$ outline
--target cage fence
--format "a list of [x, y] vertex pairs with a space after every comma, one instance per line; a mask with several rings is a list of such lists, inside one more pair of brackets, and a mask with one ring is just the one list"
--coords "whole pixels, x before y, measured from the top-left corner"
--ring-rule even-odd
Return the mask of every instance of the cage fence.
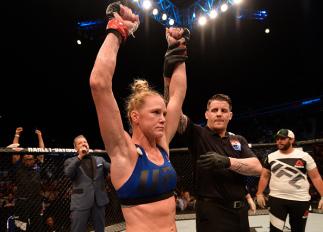
[[[28, 223], [33, 226], [32, 231], [50, 231], [53, 226], [57, 231], [70, 231], [70, 199], [72, 191], [71, 182], [64, 174], [64, 160], [76, 154], [70, 151], [65, 153], [63, 149], [53, 152], [51, 148], [43, 152], [41, 150], [23, 149], [19, 151], [11, 151], [6, 148], [0, 148], [0, 204], [1, 210], [0, 231], [25, 231]], [[176, 191], [177, 199], [185, 193], [189, 195], [189, 201], [184, 204], [177, 200], [177, 220], [195, 219], [194, 209], [195, 203], [193, 184], [193, 168], [191, 157], [188, 152], [187, 148], [176, 148], [171, 150], [170, 159], [177, 173], [178, 179]], [[112, 184], [108, 176], [106, 183], [106, 191], [109, 197], [110, 201], [106, 208], [106, 225], [107, 231], [121, 231], [125, 229], [125, 225], [119, 202]], [[310, 154], [315, 160], [320, 173], [323, 174], [323, 139], [316, 139], [297, 142], [297, 146]], [[260, 161], [263, 162], [264, 158], [270, 153], [277, 149], [275, 144], [250, 144], [251, 148], [255, 153]], [[35, 159], [32, 168], [30, 172], [21, 171], [21, 167], [23, 166], [21, 156], [28, 153], [34, 154]], [[245, 177], [246, 184], [252, 197], [255, 197], [259, 178], [256, 176]], [[314, 210], [320, 197], [311, 183], [310, 193], [311, 195], [311, 205]], [[256, 214], [268, 214], [267, 210], [258, 209]], [[104, 152], [96, 154], [102, 156], [109, 162], [108, 156]], [[93, 228], [92, 221], [88, 221], [88, 228], [90, 232]]]

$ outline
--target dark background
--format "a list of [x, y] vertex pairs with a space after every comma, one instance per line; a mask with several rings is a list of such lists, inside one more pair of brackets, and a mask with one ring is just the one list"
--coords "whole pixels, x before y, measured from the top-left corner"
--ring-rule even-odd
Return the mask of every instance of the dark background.
[[[265, 133], [269, 136], [280, 127], [288, 127], [297, 133], [309, 123], [308, 130], [316, 130], [306, 134], [316, 138], [322, 136], [322, 100], [313, 106], [298, 107], [299, 101], [323, 96], [322, 67], [323, 63], [322, 28], [323, 20], [319, 0], [245, 0], [242, 8], [252, 10], [266, 9], [269, 15], [263, 22], [250, 19], [236, 20], [234, 7], [203, 28], [193, 26], [192, 37], [189, 47], [189, 59], [187, 63], [188, 83], [187, 96], [184, 105], [184, 112], [198, 123], [203, 123], [206, 102], [214, 93], [225, 93], [231, 96], [233, 103], [234, 120], [231, 122], [229, 130], [245, 135], [250, 142], [262, 142], [259, 136]], [[76, 23], [83, 20], [104, 19], [106, 7], [109, 1], [99, 0], [33, 0], [11, 2], [2, 6], [2, 70], [0, 98], [0, 147], [4, 147], [12, 142], [16, 126], [25, 127], [20, 144], [25, 147], [37, 145], [34, 129], [40, 129], [43, 133], [46, 147], [72, 147], [73, 138], [81, 133], [88, 137], [91, 146], [102, 148], [96, 115], [89, 87], [89, 78], [96, 54], [103, 40], [104, 31], [103, 27], [91, 32], [80, 31]], [[122, 111], [128, 87], [134, 78], [145, 78], [162, 92], [162, 66], [166, 45], [163, 26], [143, 14], [140, 27], [135, 34], [136, 38], [131, 38], [121, 47], [114, 82], [114, 91]], [[183, 9], [194, 1], [172, 1]], [[171, 146], [177, 147], [184, 145], [176, 139]], [[82, 46], [76, 44], [76, 39], [82, 39]], [[268, 35], [263, 32], [268, 27], [271, 31]], [[279, 107], [276, 111], [270, 109]]]

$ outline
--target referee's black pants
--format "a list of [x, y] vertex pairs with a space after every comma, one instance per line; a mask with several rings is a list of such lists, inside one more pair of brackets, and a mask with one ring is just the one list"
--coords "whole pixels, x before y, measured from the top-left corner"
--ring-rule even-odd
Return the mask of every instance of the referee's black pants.
[[220, 201], [222, 200], [217, 201], [201, 199], [197, 199], [196, 206], [196, 231], [199, 232], [250, 232], [248, 214], [248, 205], [244, 200], [241, 205], [237, 207], [230, 203], [224, 203]]

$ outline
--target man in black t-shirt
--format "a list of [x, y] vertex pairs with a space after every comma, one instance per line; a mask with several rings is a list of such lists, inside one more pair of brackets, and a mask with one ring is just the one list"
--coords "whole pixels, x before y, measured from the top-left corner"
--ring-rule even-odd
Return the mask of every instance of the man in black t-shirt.
[[208, 124], [204, 127], [194, 124], [186, 115], [182, 115], [178, 130], [187, 140], [189, 151], [192, 156], [193, 162], [195, 194], [197, 198], [196, 207], [196, 226], [197, 232], [214, 232], [221, 231], [244, 232], [249, 231], [248, 212], [248, 205], [245, 198], [248, 193], [245, 186], [244, 175], [260, 175], [262, 166], [254, 153], [250, 149], [246, 140], [243, 136], [233, 134], [227, 131], [228, 122], [232, 119], [232, 105], [231, 100], [227, 95], [221, 94], [215, 94], [208, 102], [205, 114]]

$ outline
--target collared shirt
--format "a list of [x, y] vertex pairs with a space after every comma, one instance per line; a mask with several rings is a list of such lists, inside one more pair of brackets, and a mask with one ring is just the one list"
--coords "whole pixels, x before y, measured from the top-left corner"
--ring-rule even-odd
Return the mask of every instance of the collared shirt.
[[193, 169], [195, 193], [197, 196], [202, 197], [219, 198], [228, 201], [244, 200], [246, 194], [247, 194], [244, 180], [244, 176], [228, 169], [207, 171], [197, 169], [196, 162], [200, 155], [207, 153], [205, 152], [213, 151], [228, 157], [239, 158], [245, 158], [256, 157], [249, 147], [245, 138], [239, 135], [227, 133], [221, 138], [218, 134], [207, 127], [203, 127], [195, 124], [189, 119], [187, 128], [184, 134], [188, 143], [188, 148], [193, 160]]

